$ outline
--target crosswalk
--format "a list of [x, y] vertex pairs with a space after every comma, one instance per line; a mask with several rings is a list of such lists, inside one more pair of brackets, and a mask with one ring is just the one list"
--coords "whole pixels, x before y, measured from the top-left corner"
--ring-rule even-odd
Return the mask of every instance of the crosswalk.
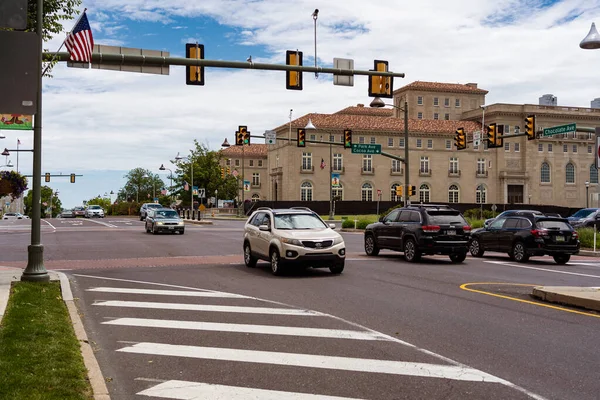
[[396, 338], [317, 311], [302, 309], [239, 294], [173, 286], [157, 289], [157, 284], [82, 275], [75, 275], [79, 281], [84, 282], [86, 301], [101, 319], [96, 333], [110, 352], [106, 357], [116, 360], [110, 367], [112, 371], [122, 371], [132, 382], [124, 382], [119, 394], [125, 398], [198, 399], [295, 399], [299, 400], [332, 399], [420, 398], [425, 389], [430, 399], [446, 398], [449, 383], [455, 392], [470, 398], [485, 398], [491, 389], [502, 398], [520, 399], [540, 397], [503, 379], [419, 348]]

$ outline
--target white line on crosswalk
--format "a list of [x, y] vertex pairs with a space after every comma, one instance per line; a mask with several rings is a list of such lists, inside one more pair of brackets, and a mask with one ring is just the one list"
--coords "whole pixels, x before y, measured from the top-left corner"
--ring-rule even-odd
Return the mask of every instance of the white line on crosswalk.
[[218, 312], [244, 313], [253, 314], [291, 315], [316, 316], [321, 316], [324, 314], [309, 310], [279, 308], [257, 307], [229, 306], [192, 304], [176, 303], [146, 302], [125, 301], [99, 301], [92, 304], [99, 306], [125, 307], [136, 308], [159, 309]]
[[512, 264], [508, 262], [498, 261], [485, 261], [485, 263], [495, 264], [500, 265], [504, 265], [510, 267], [516, 268], [536, 270], [554, 273], [565, 274], [579, 276], [595, 278], [600, 278], [600, 276], [596, 275], [585, 274], [565, 271], [548, 269], [544, 268], [532, 267], [522, 265], [518, 265]]
[[251, 399], [272, 400], [313, 400], [317, 399], [328, 400], [352, 400], [351, 398], [334, 396], [329, 396], [279, 391], [230, 386], [185, 381], [171, 380], [137, 393], [139, 395], [181, 400], [212, 399], [243, 400]]
[[217, 360], [281, 365], [338, 370], [353, 371], [433, 378], [441, 378], [462, 381], [489, 382], [507, 384], [503, 379], [469, 367], [386, 360], [353, 358], [334, 356], [313, 355], [293, 353], [274, 352], [224, 348], [203, 347], [142, 342], [135, 345], [116, 350], [129, 353], [159, 355]]
[[226, 332], [231, 332], [294, 336], [363, 340], [379, 340], [388, 341], [389, 339], [385, 336], [374, 332], [349, 330], [297, 327], [247, 324], [220, 323], [172, 320], [149, 319], [133, 318], [119, 318], [114, 320], [103, 322], [103, 324], [111, 325], [162, 328]]
[[93, 287], [95, 288], [86, 289], [87, 291], [98, 292], [111, 293], [134, 294], [157, 295], [183, 296], [196, 297], [233, 298], [249, 298], [246, 296], [231, 293], [202, 291], [186, 291], [166, 290], [146, 289], [130, 288], [108, 287]]

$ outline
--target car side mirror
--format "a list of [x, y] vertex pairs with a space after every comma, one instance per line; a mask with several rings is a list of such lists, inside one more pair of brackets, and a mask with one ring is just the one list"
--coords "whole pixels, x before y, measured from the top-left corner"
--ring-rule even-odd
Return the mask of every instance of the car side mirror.
[[384, 217], [383, 216], [379, 218], [379, 222], [384, 222], [383, 219], [384, 221]]
[[336, 227], [336, 225], [334, 224], [329, 224], [329, 227], [334, 230]]
[[265, 225], [260, 225], [259, 228], [260, 231], [270, 231], [270, 227], [268, 225], [264, 224]]

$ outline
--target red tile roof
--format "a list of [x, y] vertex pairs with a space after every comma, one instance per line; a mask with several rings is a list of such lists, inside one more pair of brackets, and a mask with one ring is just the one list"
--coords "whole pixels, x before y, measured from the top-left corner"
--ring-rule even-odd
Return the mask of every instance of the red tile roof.
[[336, 114], [360, 115], [383, 116], [391, 117], [394, 114], [392, 109], [379, 108], [365, 107], [364, 104], [358, 104], [357, 106], [353, 106], [345, 108], [335, 113]]
[[[248, 146], [240, 146], [232, 145], [230, 147], [220, 150], [225, 157], [239, 157], [241, 158], [243, 154], [245, 158], [267, 158], [267, 144], [252, 144]], [[244, 147], [243, 151], [242, 147]]]
[[477, 88], [477, 84], [459, 84], [447, 83], [435, 82], [415, 81], [398, 89], [394, 91], [394, 94], [401, 91], [410, 90], [437, 91], [447, 92], [462, 93], [487, 94], [488, 91], [481, 89]]

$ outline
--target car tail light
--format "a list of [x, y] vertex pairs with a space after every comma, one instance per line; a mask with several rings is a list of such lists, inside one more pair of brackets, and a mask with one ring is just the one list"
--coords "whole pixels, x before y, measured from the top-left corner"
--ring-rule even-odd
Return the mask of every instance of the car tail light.
[[572, 237], [576, 239], [578, 239], [578, 235], [579, 236], [577, 231], [573, 231], [572, 233]]
[[434, 225], [424, 225], [422, 228], [423, 232], [429, 233], [433, 233], [441, 231], [440, 230], [440, 226]]
[[472, 228], [470, 227], [472, 226], [467, 225], [465, 226], [463, 226], [463, 231], [468, 232], [470, 232]]
[[531, 231], [532, 235], [536, 237], [541, 237], [548, 236], [548, 232], [547, 230], [539, 229], [534, 229], [532, 230]]

